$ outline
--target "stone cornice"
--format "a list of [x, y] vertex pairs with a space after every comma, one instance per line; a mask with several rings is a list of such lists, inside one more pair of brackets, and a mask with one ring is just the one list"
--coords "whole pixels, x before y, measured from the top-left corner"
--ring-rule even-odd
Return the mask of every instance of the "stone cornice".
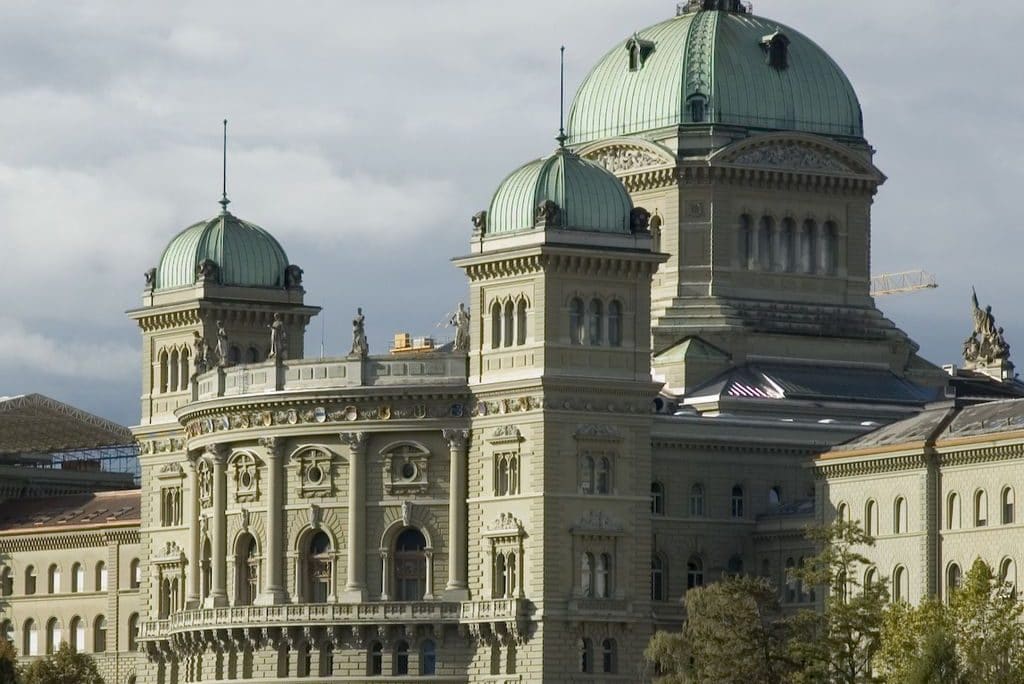
[[107, 527], [101, 524], [89, 526], [40, 528], [31, 530], [21, 530], [4, 533], [0, 538], [0, 554], [19, 552], [101, 547], [113, 544], [140, 544], [140, 533], [139, 522], [129, 523], [119, 522], [116, 527]]
[[879, 458], [863, 459], [854, 459], [838, 462], [829, 462], [819, 461], [815, 464], [814, 471], [816, 478], [850, 477], [898, 472], [927, 467], [927, 457], [923, 452], [911, 454], [904, 454]]
[[1024, 454], [1024, 443], [1015, 443], [1002, 445], [992, 445], [970, 449], [950, 451], [940, 450], [938, 454], [940, 466], [950, 467], [988, 463], [993, 463], [1021, 458]]
[[818, 450], [812, 447], [803, 447], [758, 443], [756, 448], [752, 449], [750, 440], [724, 441], [716, 441], [708, 439], [695, 439], [680, 437], [651, 436], [652, 449], [665, 448], [674, 449], [678, 448], [695, 449], [722, 452], [750, 452], [806, 456]]

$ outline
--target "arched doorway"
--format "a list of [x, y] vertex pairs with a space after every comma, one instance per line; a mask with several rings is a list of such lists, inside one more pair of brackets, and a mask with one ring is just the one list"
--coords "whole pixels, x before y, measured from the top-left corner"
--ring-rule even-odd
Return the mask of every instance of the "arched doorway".
[[333, 555], [331, 541], [328, 535], [322, 531], [318, 531], [311, 537], [307, 548], [306, 565], [306, 575], [307, 601], [311, 603], [326, 603], [332, 592], [331, 587], [333, 572]]
[[394, 563], [395, 575], [396, 599], [400, 601], [415, 601], [422, 600], [426, 593], [426, 585], [427, 573], [426, 539], [420, 531], [414, 528], [408, 528], [399, 534], [395, 544], [395, 559]]
[[236, 605], [253, 605], [258, 593], [258, 574], [259, 564], [257, 544], [255, 539], [251, 534], [245, 533], [239, 537], [236, 546], [235, 566], [236, 584]]

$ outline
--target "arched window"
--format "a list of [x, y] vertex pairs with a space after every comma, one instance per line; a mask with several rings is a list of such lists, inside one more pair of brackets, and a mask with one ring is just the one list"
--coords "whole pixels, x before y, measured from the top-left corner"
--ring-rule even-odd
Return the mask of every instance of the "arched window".
[[199, 572], [200, 570], [200, 596], [205, 599], [209, 597], [212, 589], [212, 548], [210, 539], [207, 536], [203, 541], [202, 546]]
[[235, 563], [236, 591], [236, 605], [244, 606], [253, 605], [258, 593], [258, 550], [255, 538], [247, 533], [240, 536], [236, 544]]
[[1002, 490], [1001, 499], [1001, 520], [1002, 524], [1013, 524], [1015, 519], [1014, 508], [1014, 491], [1012, 487], [1007, 486]]
[[180, 356], [179, 371], [179, 389], [184, 390], [188, 389], [189, 379], [189, 357], [190, 355], [188, 349], [183, 349]]
[[128, 648], [129, 652], [134, 652], [138, 650], [139, 622], [139, 613], [134, 613], [130, 615], [128, 622]]
[[569, 342], [576, 345], [583, 344], [583, 300], [575, 296], [569, 304]]
[[61, 592], [61, 572], [59, 567], [55, 563], [48, 568], [48, 593], [52, 594]]
[[70, 589], [72, 593], [75, 593], [84, 591], [85, 579], [85, 570], [81, 563], [76, 562], [72, 565], [71, 572], [71, 585]]
[[228, 365], [235, 365], [240, 364], [242, 356], [241, 349], [235, 345], [231, 345], [228, 350]]
[[727, 565], [727, 574], [734, 576], [739, 576], [743, 574], [744, 570], [744, 564], [741, 556], [737, 555], [734, 555], [729, 558]]
[[139, 559], [136, 558], [131, 560], [129, 567], [129, 588], [134, 589], [139, 589], [141, 582], [141, 565]]
[[515, 455], [510, 455], [507, 457], [508, 467], [508, 494], [516, 495], [520, 493], [519, 457]]
[[590, 345], [598, 346], [602, 344], [602, 333], [603, 303], [598, 299], [592, 299], [588, 308], [587, 340]]
[[765, 216], [760, 219], [758, 228], [757, 241], [758, 266], [761, 271], [769, 271], [773, 269], [776, 259], [772, 236], [774, 225], [774, 221], [771, 217]]
[[25, 595], [34, 595], [36, 592], [36, 575], [34, 566], [30, 565], [25, 569]]
[[744, 518], [744, 491], [741, 485], [734, 485], [731, 491], [731, 516], [734, 518]]
[[869, 567], [865, 573], [864, 581], [864, 585], [865, 589], [872, 586], [876, 584], [878, 580], [878, 573], [877, 568], [873, 567]]
[[600, 457], [595, 460], [596, 469], [595, 482], [595, 490], [597, 494], [608, 494], [611, 490], [610, 484], [611, 478], [611, 470], [610, 459], [607, 457]]
[[516, 344], [521, 346], [526, 344], [527, 330], [527, 304], [525, 299], [520, 299], [517, 304], [516, 323]]
[[420, 646], [420, 675], [436, 675], [436, 646], [434, 641], [427, 639], [422, 642]]
[[892, 584], [892, 597], [894, 602], [909, 601], [909, 578], [907, 570], [902, 566], [898, 566], [894, 569]]
[[258, 350], [254, 347], [250, 346], [246, 352], [246, 362], [251, 364], [252, 363], [258, 363], [260, 359], [259, 358], [260, 355]]
[[780, 234], [779, 257], [779, 270], [786, 272], [791, 272], [794, 270], [796, 229], [795, 221], [791, 218], [785, 218], [782, 222], [782, 226]]
[[651, 513], [657, 515], [664, 515], [664, 486], [659, 482], [651, 482]]
[[[333, 556], [330, 539], [326, 533], [321, 530], [312, 535], [307, 545], [306, 564], [306, 578], [307, 592], [306, 601], [310, 603], [326, 603], [332, 592], [331, 587], [333, 572]], [[251, 584], [247, 590], [251, 590]], [[248, 557], [246, 563], [248, 568]]]
[[93, 652], [100, 653], [107, 651], [107, 623], [105, 617], [101, 615], [96, 618], [94, 624], [93, 645]]
[[502, 337], [502, 311], [500, 303], [496, 302], [492, 305], [491, 314], [491, 333], [492, 331], [491, 346], [494, 350], [501, 347]]
[[383, 674], [383, 648], [381, 642], [375, 641], [370, 645], [368, 661], [368, 674], [371, 676], [378, 676]]
[[493, 598], [502, 598], [506, 596], [506, 592], [508, 580], [508, 570], [506, 566], [506, 558], [504, 554], [499, 552], [495, 554], [494, 561], [494, 572], [493, 589], [492, 594]]
[[611, 580], [612, 574], [612, 560], [610, 554], [604, 553], [597, 556], [597, 565], [595, 589], [596, 596], [600, 598], [609, 598], [612, 593], [612, 584]]
[[826, 274], [833, 275], [838, 272], [839, 251], [839, 234], [837, 224], [831, 220], [825, 223], [823, 235], [824, 243], [822, 251], [822, 256], [824, 260], [822, 267], [822, 271]]
[[170, 615], [172, 603], [171, 590], [171, 583], [169, 579], [165, 578], [160, 583], [160, 588], [158, 604], [158, 615], [159, 619], [166, 619]]
[[426, 540], [422, 533], [414, 528], [408, 528], [399, 535], [396, 541], [395, 566], [397, 597], [398, 601], [418, 601], [423, 599], [427, 589], [426, 584]]
[[509, 552], [506, 561], [506, 565], [507, 571], [506, 576], [505, 597], [510, 598], [515, 595], [516, 587], [516, 573], [517, 565], [516, 554], [513, 552]]
[[878, 525], [878, 507], [874, 500], [868, 500], [865, 505], [865, 517], [864, 522], [866, 535], [873, 536], [877, 535], [879, 530]]
[[988, 508], [987, 495], [984, 490], [978, 490], [974, 496], [974, 523], [975, 527], [983, 527], [987, 526], [988, 514]]
[[394, 675], [409, 675], [409, 646], [407, 642], [403, 640], [398, 642], [395, 648]]
[[23, 628], [23, 642], [22, 655], [29, 656], [35, 656], [39, 655], [38, 628], [36, 624], [31, 618], [25, 621]]
[[589, 455], [584, 455], [581, 460], [581, 490], [585, 493], [592, 493], [593, 489], [595, 472], [595, 465], [594, 458]]
[[594, 556], [588, 552], [584, 552], [581, 556], [580, 581], [580, 590], [582, 595], [586, 597], [590, 597], [594, 596], [594, 577], [595, 565]]
[[169, 368], [169, 390], [175, 392], [179, 390], [179, 373], [180, 369], [179, 360], [179, 353], [177, 349], [172, 349], [170, 353], [168, 362]]
[[690, 589], [703, 586], [704, 581], [703, 568], [703, 562], [698, 556], [692, 556], [687, 563], [687, 588]]
[[947, 529], [951, 530], [960, 529], [961, 525], [961, 513], [959, 497], [956, 492], [951, 492], [947, 498], [946, 525]]
[[7, 597], [13, 595], [13, 573], [10, 567], [4, 567], [0, 572], [0, 595]]
[[905, 534], [908, 530], [908, 516], [906, 500], [902, 497], [897, 497], [894, 503], [894, 519], [893, 523], [894, 527], [893, 532], [896, 534]]
[[5, 618], [0, 625], [0, 635], [9, 643], [14, 644], [14, 626], [11, 620]]
[[768, 495], [768, 502], [769, 506], [777, 506], [781, 505], [782, 501], [781, 496], [781, 488], [778, 486], [774, 486], [770, 488]]
[[107, 591], [108, 583], [108, 574], [106, 565], [102, 560], [96, 564], [96, 591]]
[[689, 506], [689, 512], [691, 517], [703, 517], [705, 512], [704, 492], [704, 488], [702, 484], [698, 483], [691, 487]]
[[593, 664], [593, 650], [592, 641], [588, 638], [582, 638], [579, 642], [580, 664], [580, 673], [588, 673], [592, 672]]
[[849, 510], [847, 504], [844, 502], [840, 502], [836, 507], [836, 520], [843, 521], [848, 521], [849, 517]]
[[161, 350], [159, 357], [159, 393], [167, 393], [169, 388], [168, 382], [169, 382], [168, 354], [166, 350]]
[[52, 655], [60, 646], [62, 639], [60, 624], [56, 617], [52, 617], [47, 623], [46, 628], [45, 641], [46, 655]]
[[737, 254], [739, 266], [743, 269], [750, 270], [754, 269], [754, 238], [752, 228], [752, 221], [749, 215], [743, 214], [740, 218], [740, 223], [737, 238]]
[[1004, 558], [1000, 564], [999, 569], [999, 578], [1000, 582], [1007, 586], [1012, 593], [1016, 594], [1016, 575], [1015, 562], [1010, 558]]
[[817, 226], [813, 219], [807, 219], [803, 224], [799, 234], [799, 270], [804, 273], [812, 274], [816, 272], [817, 253]]
[[622, 343], [622, 306], [618, 301], [612, 300], [608, 306], [607, 329], [608, 343], [610, 347], [621, 347]]
[[503, 345], [506, 347], [512, 347], [514, 342], [514, 318], [515, 316], [514, 305], [511, 301], [507, 301], [504, 306], [503, 327]]
[[85, 649], [85, 625], [83, 621], [79, 616], [74, 616], [69, 624], [69, 645], [72, 650], [77, 653], [83, 653]]
[[962, 576], [961, 570], [958, 564], [954, 562], [947, 565], [946, 578], [947, 601], [951, 598], [953, 593], [960, 588]]
[[605, 673], [615, 673], [617, 670], [617, 653], [616, 642], [612, 639], [605, 639], [602, 643], [602, 671]]
[[665, 575], [665, 563], [662, 557], [657, 554], [652, 555], [651, 570], [651, 600], [656, 601], [664, 601], [666, 596]]

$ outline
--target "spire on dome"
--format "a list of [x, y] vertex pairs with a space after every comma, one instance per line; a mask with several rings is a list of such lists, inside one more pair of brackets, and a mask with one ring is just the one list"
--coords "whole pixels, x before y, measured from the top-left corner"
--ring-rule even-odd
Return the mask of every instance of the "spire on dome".
[[222, 162], [222, 197], [219, 203], [222, 207], [222, 213], [227, 214], [228, 212], [227, 207], [230, 202], [226, 193], [226, 156], [227, 134], [227, 119], [223, 119], [223, 139]]

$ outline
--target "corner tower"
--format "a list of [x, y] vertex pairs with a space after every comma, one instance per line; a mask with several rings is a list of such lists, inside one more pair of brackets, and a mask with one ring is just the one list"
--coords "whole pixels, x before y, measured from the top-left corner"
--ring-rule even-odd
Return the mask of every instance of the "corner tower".
[[657, 390], [650, 377], [650, 282], [664, 256], [653, 251], [646, 210], [636, 207], [614, 174], [562, 147], [549, 157], [526, 164], [504, 179], [486, 211], [477, 214], [470, 254], [455, 261], [468, 274], [474, 319], [470, 349], [470, 388], [474, 396], [469, 467], [469, 590], [474, 599], [514, 598], [526, 601], [530, 618], [520, 635], [481, 635], [491, 643], [490, 655], [477, 663], [479, 675], [525, 673], [538, 681], [566, 681], [579, 675], [581, 653], [572, 644], [581, 644], [591, 672], [635, 673], [648, 634], [623, 626], [647, 621], [651, 531], [649, 511], [651, 398]]
[[826, 52], [797, 30], [755, 15], [739, 0], [694, 0], [680, 5], [676, 17], [630, 34], [601, 59], [578, 89], [569, 117], [570, 143], [580, 156], [606, 167], [622, 180], [635, 202], [651, 209], [655, 246], [671, 256], [654, 281], [652, 304], [655, 367], [675, 391], [686, 391], [750, 357], [850, 362], [882, 366], [901, 376], [925, 378], [937, 370], [916, 357], [918, 346], [877, 310], [870, 295], [871, 204], [885, 177], [872, 163], [873, 150], [865, 139], [860, 104], [848, 78]]

